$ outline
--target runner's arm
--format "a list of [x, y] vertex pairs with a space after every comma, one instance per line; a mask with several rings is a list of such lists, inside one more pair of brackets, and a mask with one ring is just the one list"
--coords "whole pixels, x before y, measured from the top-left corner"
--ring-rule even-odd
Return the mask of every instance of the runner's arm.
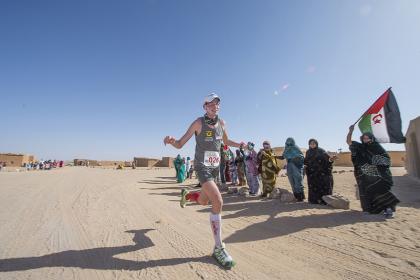
[[164, 139], [164, 144], [170, 144], [175, 147], [175, 148], [180, 149], [184, 146], [193, 135], [195, 132], [199, 130], [200, 122], [197, 120], [190, 125], [190, 126], [185, 134], [178, 140], [177, 141], [174, 137], [168, 136], [167, 135]]

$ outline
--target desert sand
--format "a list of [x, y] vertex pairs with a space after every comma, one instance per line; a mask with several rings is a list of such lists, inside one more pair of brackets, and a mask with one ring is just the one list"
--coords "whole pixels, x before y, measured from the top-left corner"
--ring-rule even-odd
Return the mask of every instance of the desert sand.
[[[209, 227], [208, 207], [189, 205], [184, 209], [179, 208], [178, 195], [182, 186], [192, 187], [197, 181], [191, 180], [181, 184], [175, 183], [174, 169], [151, 169], [119, 170], [79, 167], [67, 167], [59, 170], [24, 172], [1, 172], [0, 178], [0, 279], [286, 279], [290, 280], [297, 279], [420, 279], [420, 183], [406, 176], [403, 168], [392, 169], [395, 176], [395, 192], [402, 202], [394, 219], [385, 221], [380, 215], [363, 215], [355, 195], [354, 179], [351, 172], [335, 173], [335, 191], [351, 199], [351, 210], [338, 210], [323, 206], [316, 206], [305, 203], [281, 203], [278, 199], [266, 200], [224, 194], [223, 229], [224, 240], [230, 252], [237, 262], [237, 266], [229, 271], [220, 268], [210, 256], [213, 240]], [[290, 189], [287, 178], [280, 177], [279, 186]], [[337, 171], [350, 169], [335, 167]]]

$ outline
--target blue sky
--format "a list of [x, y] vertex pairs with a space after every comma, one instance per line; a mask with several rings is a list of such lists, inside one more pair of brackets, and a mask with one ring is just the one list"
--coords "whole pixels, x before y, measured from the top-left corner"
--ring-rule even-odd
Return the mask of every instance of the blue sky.
[[[42, 1], [4, 1], [0, 2], [0, 71], [1, 129], [0, 152], [18, 152], [35, 154], [39, 158], [71, 159], [78, 157], [97, 159], [129, 159], [135, 156], [160, 157], [179, 153], [173, 147], [163, 147], [162, 140], [165, 135], [181, 136], [193, 120], [203, 114], [202, 101], [206, 94], [216, 91], [222, 98], [220, 116], [226, 120], [231, 138], [238, 141], [254, 141], [258, 148], [266, 138], [275, 146], [282, 146], [288, 136], [293, 136], [301, 147], [306, 147], [308, 138], [317, 137], [321, 146], [332, 151], [346, 147], [345, 138], [348, 128], [381, 93], [391, 85], [399, 103], [405, 132], [410, 120], [420, 115], [420, 70], [420, 1], [220, 1]], [[180, 152], [184, 155], [192, 155], [195, 142], [193, 138]], [[386, 144], [387, 149], [402, 150], [404, 145]]]

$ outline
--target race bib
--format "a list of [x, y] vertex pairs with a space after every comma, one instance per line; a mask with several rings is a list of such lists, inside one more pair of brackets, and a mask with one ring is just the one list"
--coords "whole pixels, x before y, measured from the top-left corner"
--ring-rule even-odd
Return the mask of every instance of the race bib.
[[219, 152], [213, 151], [205, 151], [204, 156], [204, 165], [208, 167], [218, 167], [220, 163], [220, 156]]

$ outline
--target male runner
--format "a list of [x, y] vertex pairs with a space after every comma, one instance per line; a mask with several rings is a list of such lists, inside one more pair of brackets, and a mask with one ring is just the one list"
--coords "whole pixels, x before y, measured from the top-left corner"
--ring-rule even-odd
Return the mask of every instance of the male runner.
[[203, 107], [206, 113], [204, 116], [197, 119], [193, 122], [185, 134], [178, 140], [171, 136], [164, 137], [164, 144], [170, 144], [180, 150], [190, 138], [195, 134], [196, 144], [194, 163], [194, 168], [198, 177], [201, 187], [201, 191], [197, 192], [190, 192], [185, 189], [181, 190], [181, 200], [180, 204], [183, 209], [188, 201], [194, 201], [202, 205], [206, 205], [210, 202], [212, 206], [210, 217], [210, 223], [215, 242], [213, 257], [224, 267], [229, 268], [233, 267], [235, 263], [226, 250], [221, 237], [221, 213], [223, 202], [221, 195], [215, 181], [215, 179], [220, 171], [219, 165], [221, 160], [220, 149], [222, 142], [229, 146], [238, 147], [245, 145], [231, 141], [228, 137], [224, 121], [218, 118], [218, 114], [220, 106], [220, 97], [213, 93], [205, 97]]

